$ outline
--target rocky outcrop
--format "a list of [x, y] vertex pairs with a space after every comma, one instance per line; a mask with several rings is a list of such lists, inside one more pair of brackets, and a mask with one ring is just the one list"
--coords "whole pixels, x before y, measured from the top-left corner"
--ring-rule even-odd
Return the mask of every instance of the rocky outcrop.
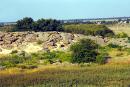
[[[43, 51], [54, 50], [52, 49], [56, 50], [62, 48], [65, 50], [69, 47], [68, 46], [74, 42], [74, 40], [78, 40], [77, 36], [78, 37], [77, 35], [76, 39], [74, 34], [59, 32], [11, 32], [3, 33], [5, 32], [0, 32], [0, 50], [1, 48], [0, 52], [2, 52], [3, 49], [10, 50], [16, 48], [17, 50], [21, 50], [21, 49], [22, 48], [25, 48], [26, 50], [27, 46], [29, 46], [31, 44], [39, 46], [37, 45], [39, 45]], [[37, 43], [40, 42], [40, 44]], [[34, 50], [33, 48], [32, 50]], [[22, 50], [23, 50], [25, 49], [23, 49]]]
[[116, 39], [103, 38], [99, 36], [87, 36], [79, 34], [75, 34], [59, 32], [10, 32], [4, 33], [6, 32], [0, 32], [0, 53], [9, 53], [13, 50], [21, 50], [29, 52], [46, 51], [56, 50], [60, 50], [64, 51], [68, 49], [70, 45], [76, 42], [80, 39], [84, 38], [88, 38], [93, 40], [97, 43], [101, 45], [106, 45], [110, 43], [113, 43], [128, 47], [130, 47], [130, 43], [128, 43], [128, 39], [126, 38], [125, 40], [124, 38]]

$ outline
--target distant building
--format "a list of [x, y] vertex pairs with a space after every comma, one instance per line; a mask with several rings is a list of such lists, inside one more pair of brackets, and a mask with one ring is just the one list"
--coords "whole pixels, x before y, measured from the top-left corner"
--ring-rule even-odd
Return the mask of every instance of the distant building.
[[[106, 23], [109, 22], [110, 23], [110, 22], [119, 22], [120, 19], [123, 23], [129, 23], [130, 22], [130, 17], [111, 17], [112, 18], [72, 19], [70, 20], [70, 19], [69, 20], [63, 20], [61, 21], [62, 23], [90, 23], [91, 22], [91, 23], [96, 23], [96, 24], [104, 24], [106, 22]], [[104, 22], [104, 21], [106, 21]], [[126, 22], [127, 21], [127, 22]], [[128, 21], [129, 21], [129, 22]]]
[[[67, 24], [75, 23], [84, 24], [82, 23], [91, 24], [106, 24], [119, 23], [130, 23], [130, 17], [112, 17], [108, 18], [98, 18], [84, 19], [73, 19], [63, 20], [59, 20], [60, 22], [64, 24], [64, 23], [66, 24], [69, 23]], [[17, 23], [15, 22], [0, 22], [0, 26], [3, 26], [14, 25]]]

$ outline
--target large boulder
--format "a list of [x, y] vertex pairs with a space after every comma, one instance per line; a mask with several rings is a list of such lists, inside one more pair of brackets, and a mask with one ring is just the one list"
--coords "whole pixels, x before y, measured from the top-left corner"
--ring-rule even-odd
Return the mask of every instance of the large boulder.
[[72, 42], [73, 39], [74, 41], [74, 35], [70, 33], [61, 33], [62, 39], [65, 44], [71, 44]]

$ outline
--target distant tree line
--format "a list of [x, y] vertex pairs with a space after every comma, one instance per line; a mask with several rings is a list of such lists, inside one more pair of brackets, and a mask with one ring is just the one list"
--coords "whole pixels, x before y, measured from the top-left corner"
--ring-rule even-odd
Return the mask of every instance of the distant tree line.
[[14, 26], [16, 27], [12, 30], [15, 31], [63, 31], [62, 24], [61, 25], [60, 21], [58, 21], [54, 19], [55, 20], [51, 19], [40, 19], [36, 21], [35, 22], [32, 18], [28, 17], [26, 17], [22, 19], [17, 21], [16, 23], [18, 23]]
[[86, 35], [90, 35], [97, 36], [95, 35], [104, 36], [102, 37], [110, 36], [114, 35], [113, 31], [108, 28], [104, 25], [88, 24], [66, 24], [60, 23], [62, 22], [54, 19], [40, 19], [36, 21], [35, 22], [32, 18], [28, 17], [26, 17], [22, 19], [17, 21], [14, 29], [10, 30], [13, 31], [32, 31], [39, 32], [52, 31], [56, 31], [60, 32], [61, 31], [71, 33], [82, 34]]

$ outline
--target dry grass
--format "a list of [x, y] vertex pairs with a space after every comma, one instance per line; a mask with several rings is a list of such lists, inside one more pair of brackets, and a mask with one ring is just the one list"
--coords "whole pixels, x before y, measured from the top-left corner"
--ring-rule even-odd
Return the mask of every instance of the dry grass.
[[130, 24], [117, 24], [115, 25], [109, 25], [108, 27], [112, 30], [117, 34], [123, 32], [129, 35], [127, 36], [130, 36]]
[[130, 56], [129, 51], [125, 50], [120, 51], [117, 49], [113, 49], [115, 48], [111, 49], [108, 51], [109, 56], [111, 56], [111, 58], [108, 63], [111, 64], [130, 64]]
[[25, 49], [22, 49], [29, 53], [34, 53], [39, 51], [42, 50], [42, 46], [34, 43], [28, 43], [30, 44], [26, 45]]
[[108, 65], [95, 65], [85, 66], [85, 65], [81, 67], [82, 66], [50, 66], [46, 66], [46, 68], [42, 68], [26, 71], [20, 71], [16, 69], [11, 71], [13, 73], [9, 74], [7, 72], [10, 72], [7, 70], [1, 72], [5, 72], [5, 73], [1, 74], [0, 72], [0, 87], [11, 87], [9, 86], [16, 87], [29, 87], [27, 86], [36, 87], [126, 87], [130, 85], [130, 65], [126, 64], [127, 65], [120, 65], [114, 64]]
[[127, 51], [120, 51], [117, 49], [113, 49], [115, 48], [112, 49], [108, 52], [111, 57], [118, 57], [129, 56]]

